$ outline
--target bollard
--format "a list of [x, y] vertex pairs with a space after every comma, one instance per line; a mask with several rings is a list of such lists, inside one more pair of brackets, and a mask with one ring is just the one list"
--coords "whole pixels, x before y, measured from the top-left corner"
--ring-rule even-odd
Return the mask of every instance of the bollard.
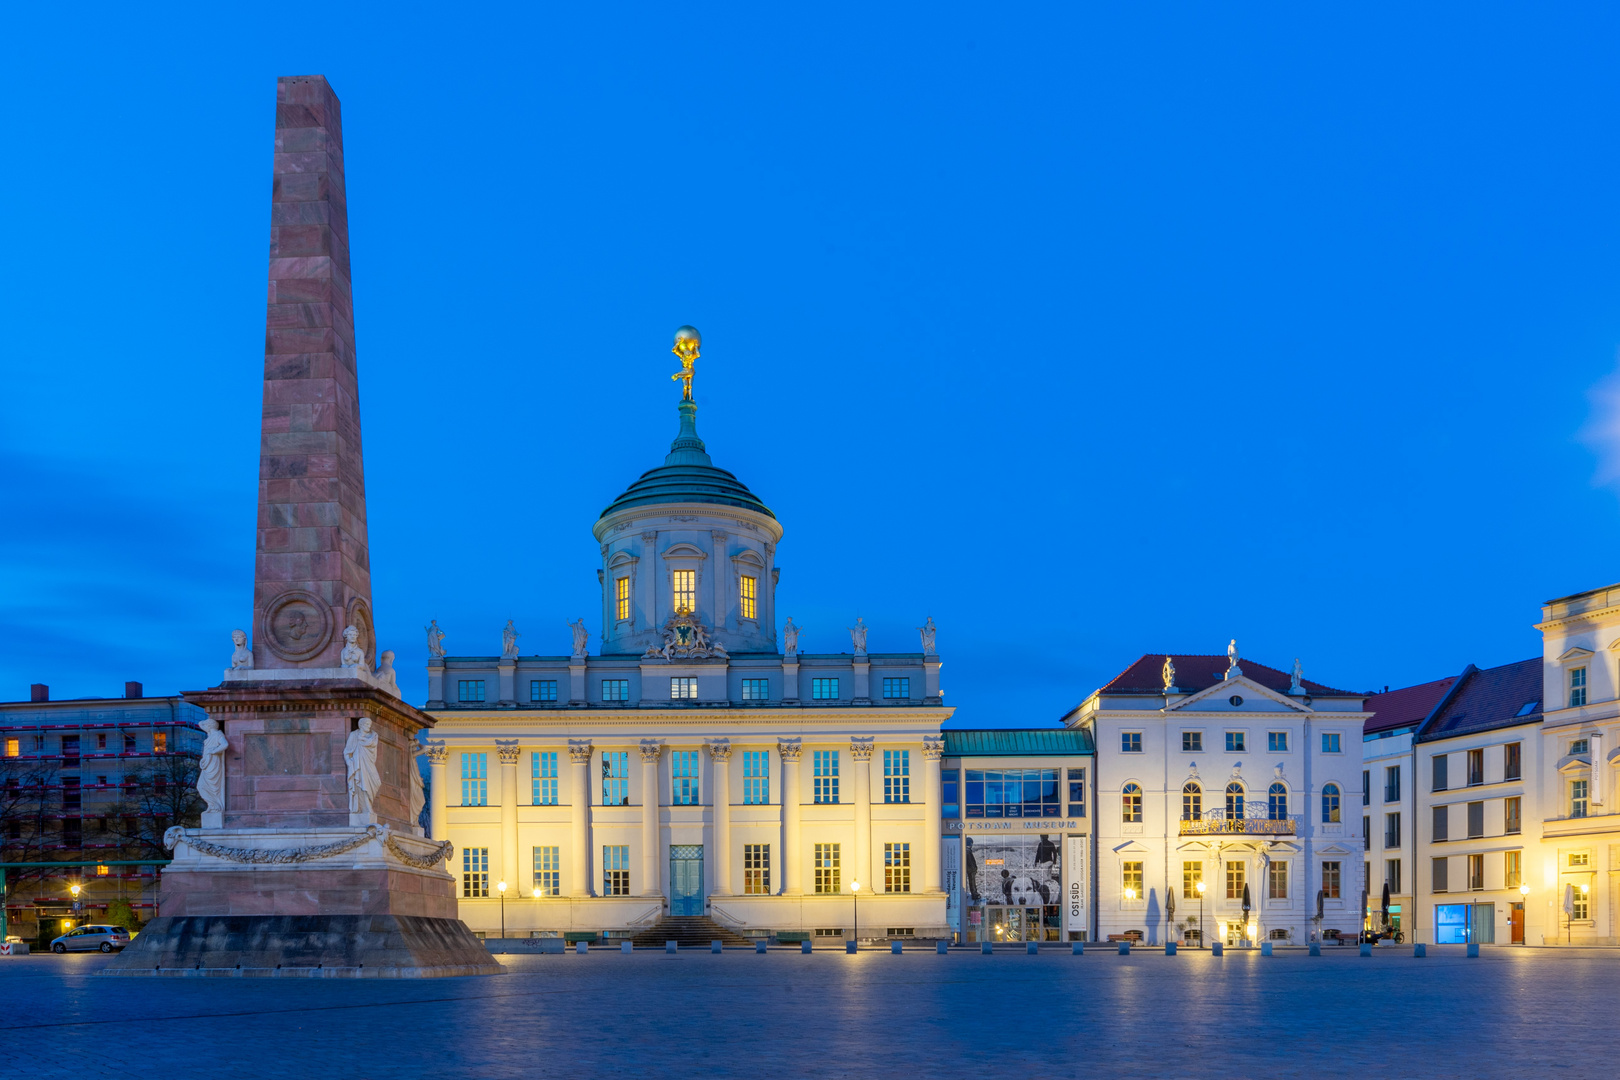
[[1215, 957], [1223, 957], [1224, 953], [1224, 943], [1220, 941], [1216, 941], [1211, 944], [1211, 955]]
[[666, 953], [671, 954], [675, 954], [678, 949], [678, 942], [674, 940], [666, 940], [665, 945]]
[[948, 951], [948, 942], [941, 940], [936, 942], [936, 951], [938, 955], [946, 955]]
[[1167, 942], [1165, 946], [1165, 956], [1173, 956], [1177, 955], [1177, 944], [1174, 942]]
[[1321, 956], [1321, 947], [1319, 942], [1311, 942], [1309, 948], [1309, 956]]
[[1075, 941], [1072, 944], [1071, 954], [1077, 956], [1084, 956], [1084, 942], [1080, 941]]
[[1039, 945], [1035, 942], [1026, 942], [1026, 955], [1037, 955], [1039, 950]]
[[984, 955], [990, 955], [992, 952], [992, 946], [990, 942], [981, 942], [981, 953]]
[[767, 950], [767, 941], [763, 939], [755, 940], [755, 951], [759, 954], [764, 954]]
[[902, 952], [902, 943], [899, 941], [891, 941], [891, 954], [896, 955], [900, 955]]
[[633, 943], [629, 940], [624, 940], [621, 944], [621, 952], [625, 954], [633, 953]]
[[1413, 954], [1414, 958], [1426, 958], [1426, 943], [1415, 943]]
[[1268, 957], [1273, 955], [1273, 944], [1268, 941], [1261, 944], [1261, 955], [1264, 957]]
[[1127, 940], [1118, 942], [1118, 955], [1130, 955], [1131, 944], [1130, 941]]
[[586, 955], [588, 951], [588, 943], [585, 941], [580, 941], [576, 943], [576, 955]]
[[858, 944], [855, 940], [849, 940], [845, 942], [846, 954], [854, 954], [857, 952]]
[[1361, 942], [1359, 949], [1360, 956], [1365, 957], [1371, 957], [1372, 953], [1372, 944], [1367, 942]]
[[1469, 958], [1477, 958], [1480, 954], [1480, 947], [1478, 943], [1468, 943], [1466, 947], [1466, 956]]
[[812, 951], [812, 944], [810, 940], [805, 940], [800, 943], [801, 947], [801, 953], [806, 954], [810, 954]]
[[718, 954], [722, 952], [723, 944], [721, 940], [711, 940], [710, 945], [711, 953]]

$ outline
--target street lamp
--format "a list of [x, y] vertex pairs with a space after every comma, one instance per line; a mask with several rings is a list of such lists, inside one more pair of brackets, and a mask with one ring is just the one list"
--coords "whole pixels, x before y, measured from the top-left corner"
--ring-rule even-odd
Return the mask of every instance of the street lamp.
[[80, 897], [82, 890], [82, 885], [75, 883], [70, 886], [70, 892], [73, 898], [73, 902], [72, 906], [76, 923], [79, 916], [82, 912], [82, 907], [80, 901]]
[[504, 907], [504, 895], [508, 884], [504, 881], [497, 881], [497, 889], [500, 899], [501, 925], [501, 938], [505, 940]]
[[860, 884], [858, 880], [851, 880], [851, 888], [854, 906], [853, 920], [853, 939], [858, 950], [858, 896], [860, 888]]
[[1206, 946], [1207, 938], [1203, 917], [1204, 911], [1203, 899], [1206, 886], [1204, 881], [1200, 879], [1196, 882], [1195, 887], [1199, 896], [1200, 904], [1200, 916], [1199, 920], [1200, 946], [1201, 949]]

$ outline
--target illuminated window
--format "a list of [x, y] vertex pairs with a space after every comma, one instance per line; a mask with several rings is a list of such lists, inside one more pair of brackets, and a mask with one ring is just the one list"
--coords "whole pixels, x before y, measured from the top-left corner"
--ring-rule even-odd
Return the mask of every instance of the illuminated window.
[[675, 700], [696, 700], [698, 696], [697, 687], [698, 680], [694, 677], [678, 677], [670, 679], [670, 699]]
[[1242, 784], [1237, 781], [1232, 781], [1227, 786], [1225, 794], [1227, 820], [1242, 820], [1245, 816], [1245, 793]]
[[1281, 861], [1275, 861], [1270, 864], [1268, 871], [1268, 894], [1270, 899], [1288, 899], [1288, 863]]
[[761, 701], [769, 700], [769, 679], [742, 679], [742, 698], [746, 701], [757, 700]]
[[604, 878], [603, 889], [603, 896], [630, 896], [628, 845], [602, 845], [602, 861]]
[[1588, 852], [1575, 852], [1568, 855], [1567, 862], [1567, 866], [1572, 869], [1577, 868], [1586, 867], [1590, 865], [1590, 856]]
[[835, 678], [812, 678], [812, 700], [836, 700], [839, 696], [839, 680]]
[[1509, 834], [1518, 834], [1522, 831], [1521, 818], [1521, 797], [1511, 797], [1504, 800], [1504, 833]]
[[1129, 783], [1124, 786], [1122, 793], [1122, 822], [1127, 823], [1141, 823], [1143, 819], [1142, 814], [1142, 791], [1139, 785], [1135, 783]]
[[1183, 799], [1182, 816], [1183, 820], [1199, 820], [1202, 816], [1202, 792], [1201, 787], [1196, 781], [1188, 781], [1183, 788]]
[[1583, 886], [1577, 886], [1573, 894], [1571, 920], [1583, 921], [1590, 918], [1589, 897], [1588, 891]]
[[744, 751], [743, 756], [743, 801], [745, 805], [769, 805], [769, 751]]
[[489, 897], [488, 848], [470, 848], [463, 848], [463, 898], [485, 898]]
[[462, 806], [487, 806], [488, 785], [487, 780], [487, 753], [462, 753], [461, 758]]
[[700, 761], [698, 751], [674, 751], [671, 755], [672, 785], [672, 805], [698, 805], [700, 801], [698, 772]]
[[672, 575], [673, 589], [673, 605], [676, 611], [695, 611], [695, 570], [675, 570]]
[[535, 846], [533, 850], [534, 870], [534, 888], [544, 897], [560, 896], [560, 850], [558, 846]]
[[1326, 899], [1341, 899], [1341, 863], [1336, 861], [1322, 863], [1322, 889]]
[[1142, 734], [1138, 732], [1121, 732], [1121, 753], [1142, 753]]
[[557, 751], [550, 752], [536, 752], [532, 754], [532, 795], [533, 805], [558, 805], [559, 764]]
[[486, 701], [485, 680], [458, 680], [458, 702], [482, 702]]
[[1287, 790], [1285, 785], [1280, 782], [1273, 782], [1268, 789], [1268, 819], [1276, 821], [1287, 820]]
[[531, 702], [555, 702], [557, 698], [557, 682], [553, 680], [537, 680], [531, 682]]
[[1473, 890], [1484, 890], [1484, 854], [1471, 854], [1467, 858], [1468, 889]]
[[1585, 706], [1587, 699], [1587, 670], [1584, 666], [1571, 669], [1569, 673], [1569, 707]]
[[836, 843], [816, 843], [814, 847], [814, 868], [815, 874], [814, 891], [819, 894], [835, 894], [841, 891], [840, 872], [840, 845]]
[[884, 843], [885, 891], [891, 893], [909, 893], [911, 889], [910, 843]]
[[813, 801], [817, 804], [837, 804], [839, 800], [839, 752], [835, 750], [831, 751], [818, 750], [813, 752]]
[[1322, 823], [1337, 823], [1341, 821], [1341, 795], [1339, 787], [1335, 784], [1331, 783], [1324, 785], [1322, 793]]
[[1583, 755], [1589, 753], [1589, 739], [1582, 738], [1571, 741], [1569, 751], [1570, 755]]
[[628, 701], [628, 679], [605, 679], [601, 681], [602, 700], [606, 702], [621, 701]]
[[1571, 818], [1583, 818], [1587, 816], [1588, 804], [1588, 780], [1572, 780], [1570, 785], [1571, 799]]
[[615, 614], [616, 620], [627, 620], [631, 618], [630, 590], [630, 582], [628, 577], [618, 577], [615, 581]]
[[883, 754], [884, 768], [884, 803], [909, 803], [909, 750], [884, 750]]
[[5, 757], [16, 757], [20, 755], [20, 740], [16, 738], [7, 738], [5, 741]]
[[740, 577], [740, 601], [741, 617], [752, 620], [757, 618], [757, 578], [745, 575]]
[[628, 751], [603, 751], [602, 756], [602, 806], [628, 806], [628, 776], [629, 770]]
[[1522, 851], [1509, 851], [1504, 853], [1504, 888], [1514, 889], [1519, 888], [1522, 883]]
[[1202, 752], [1202, 731], [1182, 731], [1182, 752]]
[[163, 732], [156, 732], [153, 736], [153, 753], [165, 753], [167, 749], [167, 734]]
[[1241, 900], [1245, 881], [1245, 864], [1240, 861], [1226, 861], [1225, 868], [1226, 898], [1232, 900]]
[[885, 699], [909, 699], [909, 677], [885, 677], [882, 681], [882, 694]]
[[1197, 897], [1197, 886], [1203, 879], [1202, 875], [1203, 865], [1202, 861], [1183, 861], [1183, 885], [1182, 894], [1183, 898]]
[[1122, 897], [1127, 900], [1140, 900], [1143, 896], [1143, 863], [1139, 861], [1127, 861], [1122, 863]]
[[748, 895], [770, 895], [770, 844], [744, 844], [743, 849], [744, 893]]

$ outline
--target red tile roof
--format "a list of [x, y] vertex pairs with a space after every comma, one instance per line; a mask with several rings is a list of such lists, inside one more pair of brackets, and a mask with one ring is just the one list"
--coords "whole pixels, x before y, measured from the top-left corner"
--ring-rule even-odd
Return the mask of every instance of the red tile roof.
[[[1176, 685], [1182, 692], [1203, 690], [1223, 680], [1229, 663], [1226, 655], [1192, 655], [1159, 653], [1144, 655], [1101, 689], [1101, 693], [1163, 693], [1162, 667], [1167, 655], [1174, 661]], [[1244, 676], [1278, 693], [1287, 694], [1291, 685], [1291, 674], [1245, 659], [1240, 659], [1239, 666]], [[1303, 688], [1313, 695], [1354, 696], [1351, 692], [1334, 689], [1307, 679], [1302, 681]]]
[[1492, 729], [1540, 722], [1542, 715], [1543, 657], [1536, 656], [1516, 663], [1469, 672], [1463, 685], [1431, 723], [1418, 736], [1419, 741], [1428, 741]]
[[1375, 713], [1364, 723], [1364, 734], [1372, 734], [1404, 726], [1415, 726], [1423, 721], [1457, 681], [1457, 675], [1369, 696], [1364, 703], [1364, 711]]

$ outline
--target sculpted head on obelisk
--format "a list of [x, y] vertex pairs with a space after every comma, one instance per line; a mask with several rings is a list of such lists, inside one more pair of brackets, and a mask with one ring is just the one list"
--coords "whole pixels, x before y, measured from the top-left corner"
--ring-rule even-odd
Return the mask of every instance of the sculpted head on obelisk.
[[340, 105], [324, 76], [303, 76], [278, 79], [268, 285], [254, 599], [253, 659], [255, 668], [339, 668], [345, 626], [357, 627], [368, 670], [377, 659], [372, 616]]

